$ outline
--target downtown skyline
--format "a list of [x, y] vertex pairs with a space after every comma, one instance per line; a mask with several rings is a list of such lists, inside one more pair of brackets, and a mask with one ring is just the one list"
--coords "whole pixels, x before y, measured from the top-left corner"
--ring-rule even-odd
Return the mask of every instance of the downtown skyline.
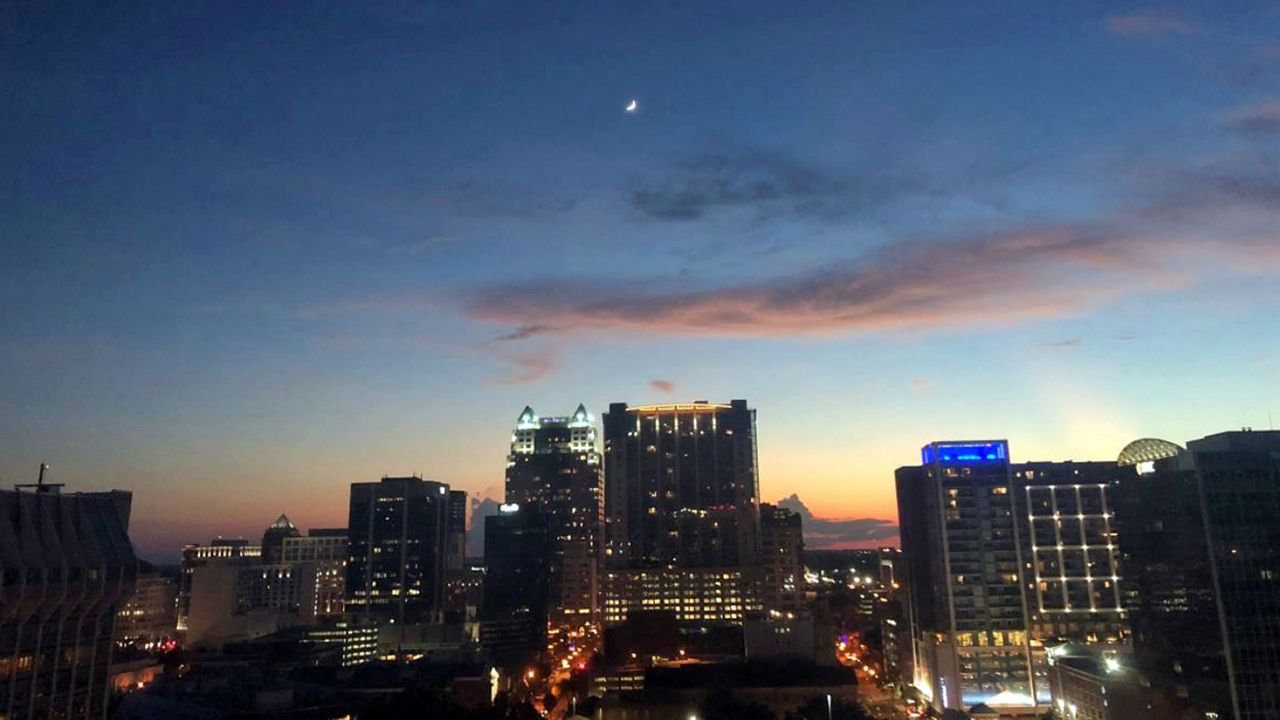
[[555, 413], [582, 403], [598, 419], [610, 404], [747, 398], [758, 411], [761, 501], [797, 496], [820, 518], [896, 518], [893, 475], [933, 439], [1007, 438], [1014, 461], [1110, 460], [1138, 436], [1183, 441], [1243, 425], [1266, 429], [1280, 409], [1280, 236], [1280, 8], [1268, 3], [1223, 14], [1207, 2], [1126, 8], [1087, 2], [1067, 8], [817, 5], [721, 15], [706, 8], [455, 8], [396, 3], [358, 10], [301, 3], [268, 11], [248, 6], [10, 10], [0, 29], [0, 96], [13, 111], [0, 118], [0, 250], [0, 482], [30, 482], [44, 461], [54, 482], [134, 491], [133, 539], [143, 557], [175, 558], [181, 543], [256, 532], [284, 511], [301, 527], [341, 526], [349, 484], [415, 472], [481, 498], [501, 498], [511, 425], [524, 406]]

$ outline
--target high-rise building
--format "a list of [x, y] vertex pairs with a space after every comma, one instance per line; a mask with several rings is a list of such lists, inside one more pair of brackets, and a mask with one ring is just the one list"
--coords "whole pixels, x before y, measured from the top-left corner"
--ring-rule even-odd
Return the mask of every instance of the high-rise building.
[[1028, 617], [1023, 594], [1024, 583], [1007, 442], [1000, 441], [934, 442], [922, 448], [923, 465], [898, 469], [896, 476], [909, 622], [911, 628], [913, 684], [938, 712], [984, 704], [1007, 713], [1028, 713], [1036, 711], [1032, 650], [1028, 634]]
[[754, 412], [743, 399], [724, 404], [703, 402], [631, 407], [624, 403], [611, 404], [604, 420], [606, 484], [605, 623], [621, 622], [633, 610], [673, 611], [680, 621], [740, 624], [747, 613], [760, 609], [760, 519]]
[[547, 646], [549, 581], [553, 543], [547, 520], [536, 508], [509, 503], [501, 506], [499, 514], [485, 518], [485, 574], [482, 605], [480, 609], [480, 640], [495, 663], [510, 668], [522, 668], [540, 656]]
[[1242, 720], [1280, 717], [1280, 529], [1280, 431], [1242, 431], [1216, 434], [1188, 443], [1186, 451], [1167, 441], [1147, 439], [1132, 442], [1121, 454], [1120, 463], [1136, 467], [1137, 476], [1121, 484], [1117, 499], [1121, 546], [1126, 570], [1137, 589], [1133, 611], [1135, 659], [1151, 685], [1176, 689], [1207, 714]]
[[742, 399], [723, 404], [705, 402], [629, 407], [624, 403], [613, 403], [604, 417], [606, 484], [607, 561], [611, 564], [658, 567], [664, 566], [735, 565], [751, 560], [758, 540], [758, 485], [755, 432], [755, 411]]
[[468, 498], [467, 491], [451, 490], [448, 497], [448, 546], [446, 558], [446, 595], [445, 608], [449, 621], [466, 620], [469, 614], [467, 590], [467, 576], [468, 572], [466, 539], [467, 533]]
[[1113, 494], [1121, 479], [1133, 473], [1113, 462], [1031, 462], [1012, 465], [1014, 501], [1025, 568], [1028, 572], [1028, 611], [1032, 639], [1046, 644], [1053, 641], [1093, 644], [1127, 645], [1130, 633], [1121, 586], [1118, 537]]
[[781, 613], [799, 613], [803, 609], [805, 585], [804, 576], [802, 518], [798, 513], [770, 504], [761, 504], [761, 564], [763, 571], [761, 590], [761, 599], [764, 609]]
[[603, 477], [594, 421], [581, 404], [569, 417], [539, 417], [527, 406], [519, 416], [513, 435], [506, 471], [506, 501], [524, 508], [533, 508], [546, 519], [551, 537], [550, 577], [549, 582], [551, 623], [571, 629], [597, 620], [599, 590], [598, 579], [603, 513]]
[[1065, 462], [1031, 462], [1012, 465], [1013, 497], [1023, 563], [1029, 635], [1034, 657], [1036, 700], [1043, 706], [1051, 701], [1047, 647], [1067, 643], [1092, 645], [1096, 654], [1128, 653], [1130, 632], [1123, 589], [1117, 524], [1113, 495], [1120, 482], [1133, 471], [1114, 462]]
[[341, 617], [344, 611], [348, 537], [346, 528], [310, 529], [306, 535], [285, 538], [280, 548], [280, 563], [297, 567], [309, 565], [314, 567], [315, 588], [311, 596], [314, 604], [310, 615], [316, 619], [328, 619]]
[[108, 671], [112, 658], [115, 615], [133, 591], [138, 563], [127, 533], [131, 502], [130, 492], [59, 493], [59, 486], [42, 484], [0, 493], [0, 716], [8, 720], [42, 720], [54, 718], [103, 720], [107, 715]]
[[350, 496], [346, 610], [355, 615], [402, 624], [438, 622], [445, 606], [449, 533], [449, 485], [412, 477], [384, 477], [380, 482], [352, 483]]

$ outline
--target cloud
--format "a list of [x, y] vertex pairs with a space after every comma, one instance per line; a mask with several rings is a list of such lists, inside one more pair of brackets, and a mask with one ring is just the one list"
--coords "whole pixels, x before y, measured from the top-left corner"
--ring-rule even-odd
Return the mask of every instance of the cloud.
[[661, 393], [668, 395], [674, 394], [678, 387], [671, 381], [660, 379], [654, 379], [649, 382], [649, 387]]
[[1198, 26], [1184, 19], [1175, 16], [1155, 13], [1139, 13], [1126, 15], [1113, 16], [1106, 19], [1105, 24], [1107, 30], [1113, 34], [1124, 37], [1164, 37], [1191, 34], [1198, 31]]
[[554, 330], [550, 326], [542, 325], [526, 325], [517, 328], [511, 332], [497, 337], [496, 340], [500, 342], [506, 342], [523, 340]]
[[1280, 98], [1274, 98], [1255, 104], [1234, 109], [1223, 114], [1223, 120], [1228, 127], [1237, 131], [1251, 133], [1280, 133]]
[[932, 378], [922, 376], [920, 377], [913, 378], [911, 382], [911, 386], [914, 391], [921, 393], [928, 393], [934, 388], [934, 382]]
[[455, 241], [452, 237], [440, 235], [431, 235], [418, 240], [394, 245], [387, 248], [387, 252], [394, 255], [418, 255], [426, 253], [447, 245]]
[[1077, 314], [1137, 288], [1149, 289], [1179, 285], [1178, 278], [1163, 274], [1147, 261], [1151, 243], [1126, 242], [1090, 226], [1065, 226], [1002, 234], [976, 236], [943, 243], [898, 243], [856, 262], [848, 261], [802, 273], [723, 287], [665, 292], [621, 289], [616, 285], [591, 287], [574, 281], [574, 293], [547, 293], [546, 285], [494, 287], [478, 296], [470, 307], [471, 316], [484, 322], [523, 325], [542, 319], [561, 329], [584, 331], [611, 330], [680, 336], [774, 337], [825, 335], [873, 330], [1000, 325]]
[[795, 493], [775, 503], [780, 507], [788, 509], [801, 515], [803, 533], [806, 547], [810, 549], [832, 549], [876, 542], [896, 540], [898, 535], [897, 526], [888, 520], [869, 518], [834, 520], [816, 518]]
[[987, 328], [1086, 314], [1126, 296], [1178, 290], [1234, 274], [1280, 274], [1280, 174], [1275, 159], [1257, 152], [1192, 168], [1143, 174], [1135, 184], [1146, 204], [1091, 221], [1041, 225], [930, 240], [901, 240], [854, 258], [837, 258], [813, 269], [726, 283], [666, 277], [597, 279], [571, 278], [497, 286], [479, 290], [466, 301], [467, 314], [480, 322], [516, 326], [543, 325], [558, 333], [618, 333], [663, 336], [765, 338], [830, 336], [877, 331]]
[[1041, 343], [1034, 345], [1035, 348], [1062, 348], [1075, 347], [1081, 344], [1081, 338], [1071, 338], [1065, 340]]
[[498, 359], [507, 364], [508, 368], [506, 374], [492, 381], [492, 385], [514, 385], [531, 383], [539, 380], [555, 371], [559, 366], [559, 356], [549, 350], [511, 355], [497, 354]]
[[695, 221], [719, 212], [745, 208], [751, 210], [760, 218], [783, 216], [829, 219], [841, 216], [853, 210], [877, 206], [916, 186], [915, 181], [884, 167], [863, 176], [835, 173], [778, 151], [748, 147], [724, 146], [677, 160], [662, 178], [646, 178], [630, 195], [630, 206], [649, 219], [672, 222]]

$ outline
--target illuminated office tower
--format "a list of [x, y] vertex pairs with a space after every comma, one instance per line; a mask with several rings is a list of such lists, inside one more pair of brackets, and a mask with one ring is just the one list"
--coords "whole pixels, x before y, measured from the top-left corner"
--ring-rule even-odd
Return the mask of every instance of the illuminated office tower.
[[680, 621], [740, 625], [746, 613], [760, 609], [760, 518], [754, 412], [743, 399], [724, 404], [703, 402], [631, 407], [624, 403], [611, 404], [604, 420], [606, 487], [605, 624], [622, 622], [632, 610], [671, 610]]
[[43, 484], [21, 487], [16, 491], [0, 491], [0, 717], [9, 720], [101, 720], [107, 717], [108, 673], [112, 661], [113, 631], [117, 611], [133, 593], [138, 564], [127, 533], [131, 501], [129, 492], [59, 493], [60, 486]]
[[1050, 668], [1045, 649], [1069, 643], [1089, 645], [1098, 658], [1130, 654], [1130, 628], [1125, 606], [1114, 494], [1119, 483], [1133, 472], [1113, 462], [1065, 462], [1025, 462], [1012, 466], [1015, 511], [1023, 561], [1030, 639], [1033, 650], [1037, 701], [1042, 704], [1050, 702]]
[[1241, 431], [1220, 433], [1189, 442], [1185, 450], [1169, 442], [1149, 439], [1132, 442], [1121, 454], [1120, 463], [1136, 468], [1136, 476], [1120, 484], [1116, 498], [1125, 568], [1136, 588], [1137, 601], [1133, 609], [1135, 661], [1151, 686], [1188, 698], [1206, 716], [1247, 720], [1280, 718], [1280, 523], [1280, 431]]
[[1129, 632], [1121, 586], [1118, 535], [1113, 494], [1121, 478], [1133, 473], [1113, 462], [1066, 462], [1025, 462], [1012, 466], [1015, 505], [1022, 535], [1020, 544], [1028, 571], [1028, 610], [1032, 639], [1048, 642], [1054, 639], [1078, 643], [1120, 645], [1128, 643]]
[[450, 505], [448, 485], [413, 477], [384, 477], [380, 482], [352, 483], [349, 508], [347, 586], [346, 610], [353, 615], [401, 624], [438, 622], [445, 606]]
[[527, 406], [517, 420], [507, 461], [505, 495], [507, 503], [534, 510], [544, 518], [550, 535], [549, 584], [550, 623], [557, 626], [574, 627], [598, 620], [598, 578], [603, 504], [602, 469], [594, 420], [581, 404], [569, 417], [539, 417]]
[[938, 712], [948, 709], [966, 710], [981, 703], [1010, 715], [1036, 712], [1033, 663], [1023, 591], [1024, 584], [1007, 443], [1000, 441], [936, 442], [922, 448], [923, 465], [898, 469], [896, 476], [913, 670], [913, 683]]

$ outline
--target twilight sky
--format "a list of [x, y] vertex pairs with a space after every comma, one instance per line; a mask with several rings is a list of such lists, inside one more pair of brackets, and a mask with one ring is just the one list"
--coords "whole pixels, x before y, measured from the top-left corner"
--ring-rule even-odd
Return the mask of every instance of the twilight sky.
[[347, 484], [414, 471], [482, 495], [499, 493], [510, 429], [524, 404], [550, 415], [623, 402], [747, 398], [758, 411], [763, 498], [798, 496], [819, 518], [895, 518], [891, 473], [930, 439], [1009, 437], [1014, 459], [1109, 459], [1136, 436], [1183, 440], [1245, 425], [1266, 427], [1280, 400], [1280, 2], [1163, 4], [981, 2], [619, 3], [320, 3], [0, 3], [0, 483], [30, 482], [41, 460], [74, 489], [126, 488], [135, 491], [134, 537], [144, 555], [162, 558], [215, 534], [257, 534], [283, 510], [303, 527], [345, 524]]

